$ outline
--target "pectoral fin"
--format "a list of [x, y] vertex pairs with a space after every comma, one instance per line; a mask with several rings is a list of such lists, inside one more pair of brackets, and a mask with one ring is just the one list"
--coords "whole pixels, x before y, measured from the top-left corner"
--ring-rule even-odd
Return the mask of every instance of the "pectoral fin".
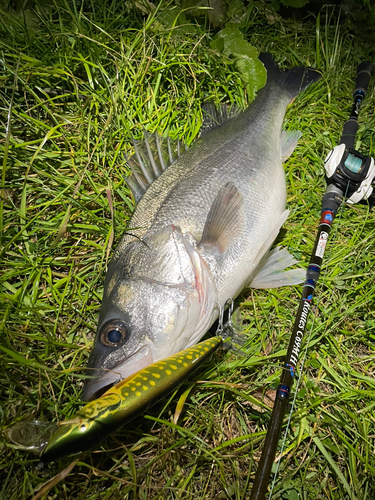
[[232, 181], [228, 183], [220, 189], [212, 205], [207, 217], [199, 246], [206, 245], [211, 245], [216, 246], [219, 252], [222, 253], [227, 249], [231, 240], [236, 237], [241, 229], [243, 221], [243, 197]]

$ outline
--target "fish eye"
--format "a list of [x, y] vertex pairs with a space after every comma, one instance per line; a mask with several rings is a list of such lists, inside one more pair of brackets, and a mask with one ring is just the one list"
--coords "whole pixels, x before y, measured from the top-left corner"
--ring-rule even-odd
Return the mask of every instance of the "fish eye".
[[127, 331], [126, 327], [124, 323], [120, 321], [111, 321], [103, 327], [102, 332], [100, 337], [101, 341], [104, 345], [112, 347], [113, 346], [117, 346], [125, 340], [127, 336]]

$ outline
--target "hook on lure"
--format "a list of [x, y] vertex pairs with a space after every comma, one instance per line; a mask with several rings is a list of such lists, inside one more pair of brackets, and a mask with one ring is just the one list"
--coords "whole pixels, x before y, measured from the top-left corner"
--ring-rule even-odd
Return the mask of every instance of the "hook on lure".
[[[234, 308], [234, 302], [233, 298], [229, 298], [224, 304], [223, 308], [218, 301], [219, 313], [218, 326], [215, 335], [221, 337], [223, 340], [223, 348], [228, 350], [230, 349], [237, 354], [241, 356], [246, 356], [247, 354], [234, 346], [234, 343], [238, 345], [243, 346], [245, 341], [240, 335], [237, 331], [234, 325], [232, 320]], [[225, 313], [227, 313], [227, 317], [225, 321]]]

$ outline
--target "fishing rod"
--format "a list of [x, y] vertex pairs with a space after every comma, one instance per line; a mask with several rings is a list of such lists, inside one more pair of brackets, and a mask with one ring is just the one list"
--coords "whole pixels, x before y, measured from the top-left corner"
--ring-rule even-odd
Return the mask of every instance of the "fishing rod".
[[294, 325], [285, 360], [282, 369], [282, 373], [276, 393], [276, 397], [261, 456], [256, 473], [251, 493], [250, 500], [264, 500], [267, 490], [272, 466], [274, 461], [281, 432], [284, 417], [289, 400], [308, 317], [310, 311], [316, 283], [319, 277], [325, 250], [333, 221], [344, 198], [350, 205], [366, 199], [371, 206], [375, 205], [375, 173], [374, 160], [361, 154], [354, 149], [355, 139], [358, 128], [358, 116], [362, 102], [365, 97], [369, 81], [374, 72], [374, 67], [371, 62], [365, 61], [358, 65], [357, 72], [356, 87], [353, 93], [353, 105], [351, 111], [350, 118], [345, 122], [340, 142], [327, 156], [325, 160], [325, 166], [328, 185], [323, 197], [320, 222], [306, 276]]

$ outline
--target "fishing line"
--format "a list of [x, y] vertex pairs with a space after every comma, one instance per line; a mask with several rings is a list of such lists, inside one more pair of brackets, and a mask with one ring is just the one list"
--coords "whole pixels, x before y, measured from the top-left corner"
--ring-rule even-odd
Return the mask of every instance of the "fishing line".
[[[302, 376], [298, 376], [296, 372], [296, 383], [294, 396], [291, 404], [291, 408], [289, 412], [286, 426], [279, 454], [279, 459], [277, 462], [276, 469], [273, 478], [270, 492], [268, 500], [270, 500], [275, 486], [280, 464], [281, 462], [291, 422], [292, 416], [294, 410], [299, 387]], [[306, 344], [304, 349], [302, 361], [300, 367], [300, 372], [302, 375], [307, 355], [307, 353], [315, 323], [316, 315], [315, 313], [312, 318], [312, 323], [309, 332]], [[336, 217], [337, 223], [334, 228], [332, 240], [332, 247], [336, 241], [336, 236], [341, 223], [342, 216], [344, 208], [344, 203], [342, 203], [338, 216]], [[321, 288], [323, 288], [327, 274], [328, 268], [326, 268], [323, 278], [322, 276]], [[344, 200], [346, 200], [350, 184], [349, 181], [344, 196]], [[321, 298], [317, 300], [316, 306], [317, 310], [322, 299]]]

